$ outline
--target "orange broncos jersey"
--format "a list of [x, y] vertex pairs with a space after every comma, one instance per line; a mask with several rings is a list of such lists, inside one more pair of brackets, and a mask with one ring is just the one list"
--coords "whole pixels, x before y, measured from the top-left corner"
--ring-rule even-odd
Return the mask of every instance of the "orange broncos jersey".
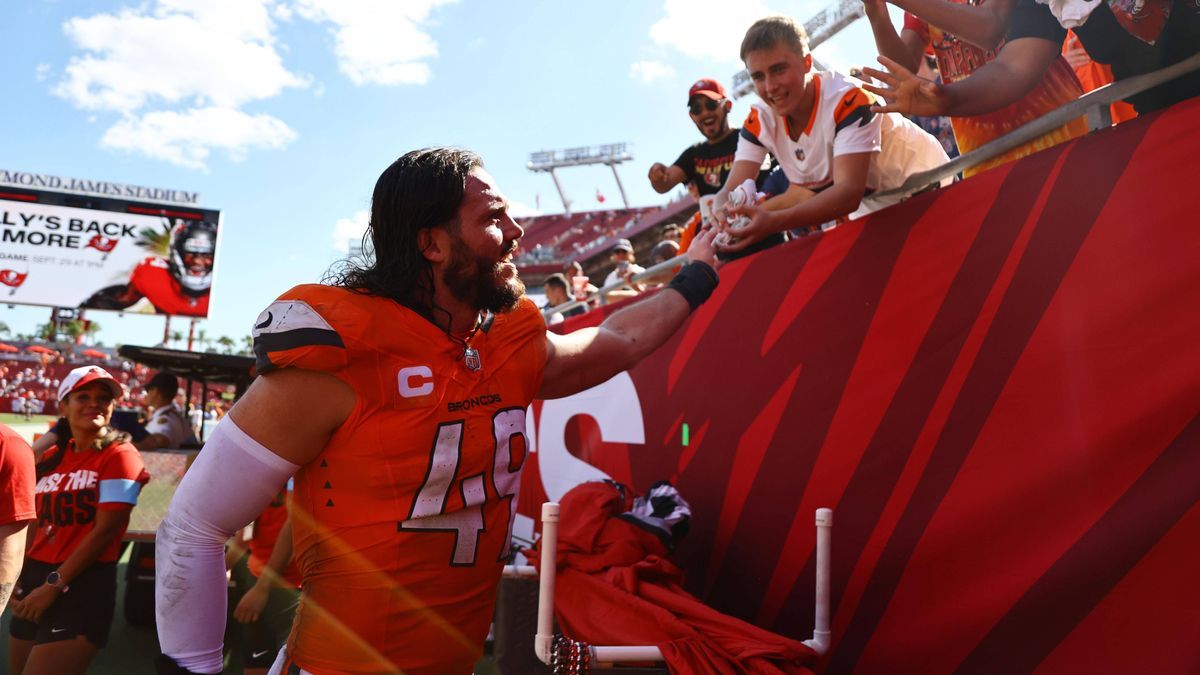
[[354, 672], [469, 673], [480, 655], [493, 613], [496, 588], [508, 551], [521, 467], [526, 457], [525, 412], [539, 388], [546, 357], [544, 321], [533, 302], [524, 297], [515, 311], [488, 317], [468, 343], [479, 352], [480, 370], [470, 371], [463, 357], [464, 347], [427, 320], [392, 300], [327, 286], [304, 285], [287, 292], [260, 314], [254, 333], [259, 372], [295, 367], [329, 372], [348, 384], [358, 396], [355, 408], [318, 457], [295, 475], [292, 510], [296, 558], [303, 574], [302, 597], [287, 647], [290, 661], [316, 674]]

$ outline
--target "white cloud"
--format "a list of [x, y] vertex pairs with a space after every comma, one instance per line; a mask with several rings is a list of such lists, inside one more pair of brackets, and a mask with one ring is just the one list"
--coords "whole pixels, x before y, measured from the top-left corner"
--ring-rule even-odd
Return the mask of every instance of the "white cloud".
[[650, 38], [659, 45], [673, 48], [690, 57], [710, 59], [724, 62], [739, 63], [739, 51], [741, 40], [747, 28], [755, 21], [772, 13], [760, 0], [745, 0], [741, 2], [731, 3], [724, 0], [666, 0], [664, 6], [665, 16], [650, 27]]
[[224, 150], [234, 161], [242, 159], [250, 148], [280, 149], [297, 136], [283, 121], [268, 115], [246, 113], [239, 108], [248, 102], [275, 97], [286, 89], [309, 87], [309, 79], [286, 69], [275, 39], [272, 15], [287, 16], [273, 0], [158, 0], [119, 11], [69, 19], [63, 26], [65, 34], [82, 53], [71, 58], [52, 91], [82, 110], [120, 113], [120, 119], [102, 135], [101, 147], [137, 153], [185, 167], [203, 169], [212, 149]]
[[339, 219], [335, 224], [332, 236], [334, 249], [345, 255], [349, 254], [351, 245], [359, 243], [366, 231], [369, 220], [369, 212], [365, 210], [360, 210], [351, 217]]
[[106, 131], [101, 140], [101, 147], [136, 153], [188, 168], [203, 169], [212, 149], [224, 150], [233, 161], [241, 161], [249, 148], [281, 149], [296, 137], [295, 132], [279, 119], [265, 114], [252, 115], [233, 108], [209, 107], [182, 111], [159, 111], [124, 118]]
[[286, 70], [275, 44], [268, 0], [158, 0], [152, 8], [124, 9], [118, 13], [72, 18], [63, 25], [66, 35], [85, 55], [72, 57], [53, 92], [81, 108], [132, 113], [144, 107], [175, 104], [234, 107], [249, 101], [274, 97], [286, 88], [307, 86], [307, 79]]
[[38, 63], [35, 68], [35, 79], [39, 82], [45, 81], [50, 76], [51, 70], [51, 66], [47, 63]]
[[431, 11], [436, 7], [455, 0], [407, 0], [400, 2], [389, 0], [298, 0], [294, 11], [309, 21], [331, 23], [335, 42], [335, 50], [341, 71], [356, 84], [379, 84], [383, 85], [422, 84], [429, 80], [432, 73], [426, 61], [438, 55], [437, 44], [426, 31]]
[[648, 84], [673, 76], [675, 73], [674, 69], [668, 64], [655, 60], [643, 60], [632, 63], [630, 67], [630, 76], [634, 79], [643, 83]]

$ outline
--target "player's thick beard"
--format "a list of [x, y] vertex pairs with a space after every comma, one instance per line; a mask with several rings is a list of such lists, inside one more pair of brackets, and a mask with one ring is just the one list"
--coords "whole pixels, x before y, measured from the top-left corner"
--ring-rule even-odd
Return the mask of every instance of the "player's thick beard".
[[[475, 255], [465, 243], [456, 239], [452, 245], [452, 260], [443, 273], [443, 282], [454, 297], [479, 309], [499, 313], [510, 311], [516, 307], [520, 299], [525, 293], [525, 287], [518, 275], [508, 280], [502, 278], [503, 262]], [[500, 256], [503, 257], [516, 246], [514, 241]]]

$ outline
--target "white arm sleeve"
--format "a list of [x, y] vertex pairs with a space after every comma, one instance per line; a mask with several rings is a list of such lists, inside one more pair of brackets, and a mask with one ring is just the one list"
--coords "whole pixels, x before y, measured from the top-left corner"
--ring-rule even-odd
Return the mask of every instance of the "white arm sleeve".
[[219, 424], [180, 483], [156, 536], [156, 575], [155, 590], [157, 629], [162, 652], [187, 669], [199, 673], [219, 673], [222, 668], [222, 640], [225, 628], [227, 595], [223, 545], [233, 533], [258, 517], [298, 468], [247, 436], [227, 415]]

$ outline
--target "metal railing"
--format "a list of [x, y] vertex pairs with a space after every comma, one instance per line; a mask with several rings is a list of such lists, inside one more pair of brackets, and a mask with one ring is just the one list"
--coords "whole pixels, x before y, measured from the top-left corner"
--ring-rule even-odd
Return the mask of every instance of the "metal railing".
[[557, 313], [562, 313], [582, 306], [589, 305], [598, 298], [602, 298], [611, 292], [631, 288], [631, 284], [638, 283], [651, 279], [677, 266], [685, 264], [690, 260], [685, 252], [675, 257], [652, 266], [626, 280], [621, 280], [613, 284], [607, 285], [591, 293], [584, 300], [574, 300], [552, 307], [543, 310], [543, 316], [548, 319]]

